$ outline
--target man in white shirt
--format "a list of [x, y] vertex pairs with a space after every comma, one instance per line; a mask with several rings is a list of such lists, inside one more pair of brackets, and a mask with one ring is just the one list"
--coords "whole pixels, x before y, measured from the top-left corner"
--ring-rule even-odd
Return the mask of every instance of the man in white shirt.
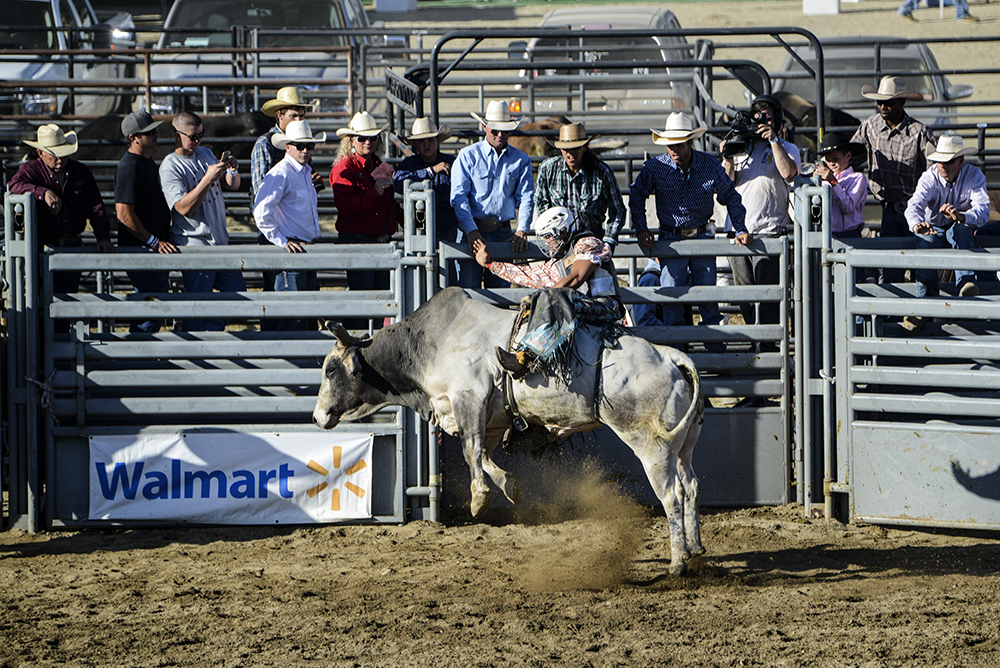
[[[175, 134], [175, 151], [164, 158], [159, 168], [160, 181], [166, 201], [171, 210], [170, 241], [177, 247], [193, 245], [228, 245], [225, 204], [221, 190], [236, 191], [241, 182], [236, 159], [227, 151], [218, 160], [211, 150], [201, 145], [204, 132], [202, 120], [192, 112], [181, 112], [172, 121]], [[211, 292], [216, 289], [222, 292], [242, 292], [247, 289], [241, 271], [182, 271], [185, 291], [190, 293]], [[227, 321], [219, 319], [184, 319], [183, 331], [223, 331]]]
[[[725, 142], [719, 147], [723, 152], [722, 162], [727, 174], [733, 181], [746, 209], [745, 226], [752, 237], [784, 237], [790, 219], [789, 212], [791, 181], [801, 168], [800, 152], [795, 145], [780, 138], [779, 133], [784, 123], [782, 106], [776, 98], [767, 95], [757, 97], [751, 105], [751, 114], [754, 123], [751, 127], [760, 139], [754, 142], [748, 153], [741, 155], [726, 155]], [[773, 285], [779, 283], [780, 258], [772, 256], [729, 256], [735, 283], [739, 285]], [[779, 304], [772, 302], [760, 304], [760, 324], [778, 324]], [[755, 324], [757, 320], [753, 304], [740, 304], [741, 310], [746, 324]], [[761, 346], [771, 351], [774, 346]]]
[[[313, 136], [307, 121], [294, 121], [289, 123], [284, 133], [275, 133], [270, 140], [274, 146], [285, 151], [285, 157], [266, 174], [259, 190], [253, 212], [255, 221], [260, 232], [270, 243], [283, 248], [290, 253], [304, 253], [306, 244], [314, 242], [320, 235], [316, 191], [313, 185], [310, 158], [317, 143], [326, 142], [326, 132]], [[314, 291], [319, 289], [316, 271], [300, 270], [287, 270], [276, 273], [274, 291]], [[275, 328], [284, 331], [306, 329], [306, 320], [280, 320]]]

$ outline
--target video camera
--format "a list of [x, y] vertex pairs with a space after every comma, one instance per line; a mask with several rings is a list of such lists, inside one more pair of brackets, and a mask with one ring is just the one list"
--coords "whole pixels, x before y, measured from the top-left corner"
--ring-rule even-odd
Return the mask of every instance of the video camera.
[[744, 109], [736, 112], [734, 119], [729, 125], [731, 129], [724, 139], [726, 143], [722, 151], [723, 156], [729, 158], [740, 155], [748, 154], [752, 151], [754, 142], [758, 139], [756, 128], [767, 121], [759, 110], [752, 114]]

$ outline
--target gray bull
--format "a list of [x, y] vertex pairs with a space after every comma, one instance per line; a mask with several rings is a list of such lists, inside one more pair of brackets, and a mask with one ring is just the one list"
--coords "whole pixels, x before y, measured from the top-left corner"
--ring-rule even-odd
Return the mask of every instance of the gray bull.
[[[488, 506], [486, 473], [514, 504], [521, 500], [517, 481], [493, 462], [491, 455], [510, 423], [496, 379], [500, 366], [494, 355], [495, 346], [506, 346], [516, 313], [475, 300], [458, 288], [448, 288], [434, 297], [410, 316], [364, 340], [356, 339], [338, 324], [327, 323], [339, 341], [324, 361], [323, 377], [313, 418], [319, 427], [330, 430], [340, 422], [360, 419], [390, 405], [405, 405], [448, 433], [463, 438], [464, 456], [471, 470], [472, 515], [479, 518]], [[604, 422], [634, 451], [666, 513], [670, 527], [672, 555], [671, 573], [683, 573], [688, 557], [703, 554], [698, 515], [699, 485], [690, 461], [701, 427], [703, 404], [698, 373], [689, 357], [673, 348], [655, 345], [633, 335], [624, 335], [616, 347], [604, 350], [598, 379], [598, 365], [576, 363], [576, 374], [568, 386], [558, 380], [531, 373], [513, 385], [518, 411], [528, 421], [559, 435], [592, 430]], [[575, 337], [577, 358], [596, 361], [601, 351], [591, 328], [582, 328]]]

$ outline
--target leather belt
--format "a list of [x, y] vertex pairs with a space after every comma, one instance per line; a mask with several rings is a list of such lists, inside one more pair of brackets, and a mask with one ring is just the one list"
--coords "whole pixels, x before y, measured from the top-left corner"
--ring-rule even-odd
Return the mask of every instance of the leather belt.
[[678, 235], [685, 238], [692, 238], [700, 235], [705, 232], [708, 224], [697, 227], [660, 227], [660, 232], [674, 234]]
[[513, 219], [505, 221], [501, 221], [491, 216], [486, 216], [482, 218], [474, 219], [477, 227], [481, 232], [488, 233], [494, 232], [501, 227], [510, 227], [514, 221]]

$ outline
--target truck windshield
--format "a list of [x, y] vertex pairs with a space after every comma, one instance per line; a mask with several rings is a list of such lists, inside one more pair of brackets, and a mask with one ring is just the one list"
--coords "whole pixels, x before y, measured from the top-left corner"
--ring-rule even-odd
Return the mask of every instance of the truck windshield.
[[3, 3], [3, 9], [13, 25], [4, 25], [0, 30], [0, 48], [9, 49], [23, 49], [28, 50], [57, 48], [55, 41], [55, 34], [51, 29], [54, 23], [49, 3], [45, 2], [16, 1]]
[[[347, 42], [343, 35], [334, 37], [318, 32], [295, 34], [294, 29], [340, 29], [346, 26], [339, 3], [328, 0], [300, 0], [293, 2], [247, 2], [243, 0], [190, 0], [179, 0], [170, 22], [165, 28], [191, 29], [190, 33], [170, 33], [165, 37], [170, 46], [199, 47], [230, 46], [231, 40], [229, 30], [231, 26], [245, 26], [269, 31], [260, 33], [259, 47], [345, 46]], [[221, 28], [226, 32], [213, 32]]]

